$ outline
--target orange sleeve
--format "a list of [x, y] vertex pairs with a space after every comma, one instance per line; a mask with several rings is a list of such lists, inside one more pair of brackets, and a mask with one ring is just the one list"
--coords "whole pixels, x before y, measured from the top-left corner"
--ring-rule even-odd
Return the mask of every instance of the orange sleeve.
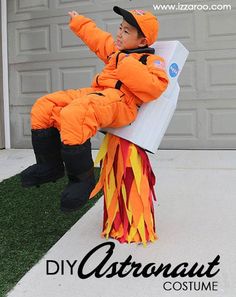
[[148, 102], [157, 98], [164, 92], [167, 87], [168, 83], [168, 78], [165, 69], [164, 65], [164, 61], [160, 56], [150, 55], [147, 59], [147, 64], [145, 65], [130, 55], [123, 58], [118, 65], [117, 70], [117, 78], [135, 95], [143, 102]]
[[79, 15], [71, 19], [69, 25], [71, 30], [79, 37], [80, 37], [83, 42], [102, 60], [106, 63], [108, 63], [108, 58], [111, 53], [115, 51], [116, 51], [114, 40], [111, 34], [102, 30], [98, 28], [94, 22], [92, 20], [81, 15]]

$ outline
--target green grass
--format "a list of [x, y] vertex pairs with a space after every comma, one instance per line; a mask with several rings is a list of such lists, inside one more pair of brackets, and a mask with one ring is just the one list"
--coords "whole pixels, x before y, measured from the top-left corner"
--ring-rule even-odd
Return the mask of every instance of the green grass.
[[[60, 194], [67, 182], [66, 178], [61, 179], [55, 183], [51, 183], [43, 185], [39, 188], [33, 187], [34, 188], [23, 189], [20, 184], [19, 174], [0, 183], [0, 297], [3, 297], [19, 280], [50, 248], [55, 243], [61, 238], [63, 234], [95, 204], [101, 195], [101, 192], [93, 199], [88, 202], [84, 207], [77, 211], [72, 213], [64, 214], [59, 210], [60, 198]], [[95, 169], [96, 177], [99, 173], [99, 169]]]

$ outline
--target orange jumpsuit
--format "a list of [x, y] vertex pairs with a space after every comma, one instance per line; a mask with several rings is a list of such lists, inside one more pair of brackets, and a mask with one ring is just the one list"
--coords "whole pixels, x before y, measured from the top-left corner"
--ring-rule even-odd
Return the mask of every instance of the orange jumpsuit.
[[[105, 63], [105, 67], [100, 74], [96, 75], [91, 86], [92, 87], [72, 90], [59, 91], [39, 98], [33, 106], [31, 113], [31, 125], [32, 129], [46, 129], [52, 127], [56, 127], [60, 132], [62, 142], [67, 145], [76, 145], [84, 143], [88, 139], [95, 135], [98, 129], [104, 127], [119, 127], [127, 125], [134, 121], [137, 115], [138, 108], [143, 102], [147, 102], [157, 98], [166, 88], [169, 80], [163, 67], [163, 58], [150, 54], [147, 58], [146, 65], [142, 64], [139, 60], [143, 54], [135, 53], [128, 54], [117, 51], [112, 35], [99, 29], [93, 21], [80, 15], [70, 20], [70, 27], [73, 32], [80, 37], [95, 54]], [[116, 87], [118, 82], [120, 83], [119, 88]]]

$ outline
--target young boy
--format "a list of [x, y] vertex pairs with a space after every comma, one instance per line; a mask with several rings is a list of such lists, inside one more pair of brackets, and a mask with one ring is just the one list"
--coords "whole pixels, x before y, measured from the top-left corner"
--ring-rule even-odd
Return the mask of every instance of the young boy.
[[105, 66], [101, 73], [96, 75], [91, 87], [74, 90], [59, 91], [39, 98], [33, 106], [31, 113], [32, 143], [37, 162], [21, 173], [22, 186], [26, 187], [35, 186], [58, 179], [64, 176], [64, 166], [65, 166], [69, 181], [61, 196], [61, 210], [68, 211], [77, 209], [87, 201], [90, 194], [95, 185], [91, 152], [90, 138], [95, 135], [98, 129], [102, 127], [119, 127], [127, 125], [134, 121], [137, 115], [138, 109], [143, 102], [147, 102], [157, 98], [167, 88], [168, 80], [164, 66], [163, 58], [154, 55], [154, 49], [148, 47], [156, 41], [158, 32], [158, 22], [156, 17], [149, 12], [138, 10], [128, 11], [116, 6], [112, 10], [123, 17], [117, 33], [116, 41], [113, 40], [112, 35], [97, 28], [93, 21], [79, 14], [75, 11], [69, 12], [70, 18], [70, 27], [73, 32], [80, 37], [97, 56], [104, 61]]

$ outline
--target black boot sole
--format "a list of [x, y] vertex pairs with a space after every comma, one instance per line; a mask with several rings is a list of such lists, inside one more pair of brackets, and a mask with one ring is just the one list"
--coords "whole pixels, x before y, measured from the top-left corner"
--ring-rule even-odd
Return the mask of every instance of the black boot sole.
[[79, 210], [80, 209], [88, 203], [90, 195], [96, 184], [94, 177], [95, 176], [91, 176], [91, 178], [86, 181], [77, 182], [73, 183], [74, 182], [68, 184], [65, 189], [62, 193], [61, 195], [61, 199], [60, 210], [63, 212], [68, 213]]
[[51, 182], [55, 182], [59, 179], [64, 177], [65, 175], [65, 173], [63, 172], [59, 172], [53, 176], [42, 178], [43, 179], [39, 178], [38, 177], [38, 181], [36, 177], [35, 180], [25, 180], [21, 179], [21, 183], [22, 187], [27, 188], [37, 186], [35, 187], [40, 187], [40, 185]]

